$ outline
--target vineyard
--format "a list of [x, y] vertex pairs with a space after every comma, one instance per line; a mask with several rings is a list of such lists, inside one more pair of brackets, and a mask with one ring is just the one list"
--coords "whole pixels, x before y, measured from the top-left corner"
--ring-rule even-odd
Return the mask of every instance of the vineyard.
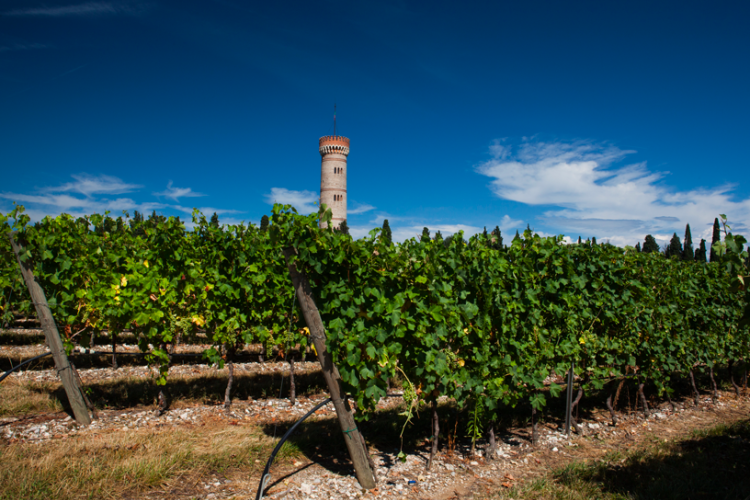
[[[360, 422], [367, 422], [395, 389], [404, 399], [399, 425], [402, 441], [418, 411], [427, 411], [430, 439], [428, 469], [440, 450], [440, 401], [450, 401], [471, 417], [467, 429], [472, 448], [487, 435], [487, 458], [498, 451], [495, 435], [508, 408], [529, 408], [533, 443], [538, 439], [537, 422], [548, 406], [560, 398], [572, 366], [576, 388], [572, 407], [584, 405], [583, 394], [601, 394], [613, 425], [619, 422], [614, 406], [624, 387], [632, 387], [644, 414], [655, 397], [669, 400], [688, 383], [697, 404], [700, 393], [695, 380], [706, 381], [715, 399], [723, 382], [731, 385], [739, 396], [750, 351], [750, 332], [745, 321], [748, 302], [745, 240], [727, 230], [715, 249], [720, 262], [701, 263], [597, 243], [564, 244], [562, 237], [542, 237], [528, 230], [505, 247], [490, 236], [480, 234], [465, 240], [460, 232], [446, 242], [426, 237], [395, 244], [375, 230], [361, 240], [318, 226], [331, 212], [302, 216], [289, 206], [275, 205], [268, 227], [214, 224], [195, 211], [191, 231], [176, 218], [134, 219], [96, 215], [76, 219], [65, 214], [32, 225], [20, 206], [0, 219], [5, 242], [0, 247], [0, 321], [10, 325], [19, 317], [34, 317], [35, 310], [7, 237], [11, 235], [23, 248], [20, 259], [31, 264], [69, 354], [108, 339], [114, 349], [120, 336], [134, 339], [145, 363], [159, 369], [154, 383], [167, 392], [178, 346], [200, 345], [195, 357], [230, 370], [226, 405], [231, 403], [233, 364], [246, 345], [257, 345], [261, 357], [283, 359], [292, 368], [312, 356], [311, 326], [306, 321], [290, 276], [290, 265], [307, 279], [325, 330], [325, 344]], [[160, 412], [167, 409], [167, 397], [159, 397]], [[573, 428], [581, 432], [579, 424], [571, 415]], [[719, 380], [719, 366], [727, 379]], [[407, 459], [402, 446], [398, 458]]]

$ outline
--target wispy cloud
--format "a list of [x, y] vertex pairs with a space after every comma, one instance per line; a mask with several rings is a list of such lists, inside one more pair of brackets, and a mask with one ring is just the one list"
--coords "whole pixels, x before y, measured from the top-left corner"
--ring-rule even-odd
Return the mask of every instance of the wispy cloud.
[[349, 208], [347, 209], [347, 213], [352, 215], [364, 213], [375, 209], [376, 207], [373, 206], [368, 204], [359, 204], [353, 208]]
[[126, 13], [131, 13], [135, 10], [131, 7], [120, 3], [110, 2], [89, 2], [73, 5], [50, 7], [45, 6], [39, 7], [16, 9], [2, 13], [7, 16], [15, 16], [19, 17], [24, 16], [55, 17], [76, 16], [107, 15]]
[[52, 46], [38, 43], [31, 43], [27, 44], [21, 43], [15, 43], [15, 44], [3, 46], [0, 46], [0, 52], [22, 51], [29, 50], [39, 50], [49, 48]]
[[[124, 211], [132, 212], [136, 210], [146, 214], [155, 210], [160, 212], [192, 214], [193, 208], [156, 201], [137, 201], [129, 197], [117, 196], [122, 194], [137, 191], [144, 186], [126, 182], [114, 176], [80, 174], [72, 176], [74, 181], [55, 186], [36, 189], [34, 193], [0, 192], [0, 200], [14, 201], [25, 206], [27, 214], [35, 221], [40, 220], [46, 216], [55, 216], [65, 213], [78, 217], [95, 213], [102, 214], [107, 211], [117, 216]], [[201, 207], [201, 212], [210, 216], [214, 212], [220, 215], [242, 213], [237, 210], [208, 207]]]
[[189, 197], [200, 197], [205, 196], [205, 194], [193, 191], [192, 188], [181, 188], [173, 186], [173, 181], [170, 180], [165, 191], [158, 192], [152, 193], [156, 196], [162, 196], [171, 199], [178, 203], [180, 198]]
[[271, 204], [278, 203], [292, 205], [299, 213], [306, 214], [317, 212], [318, 208], [316, 204], [319, 200], [318, 194], [314, 192], [305, 190], [301, 191], [290, 190], [285, 188], [277, 188], [275, 187], [271, 189], [271, 193], [265, 195], [264, 197], [267, 203]]
[[43, 188], [42, 192], [52, 193], [63, 192], [74, 192], [79, 193], [87, 197], [97, 194], [105, 194], [110, 195], [131, 192], [143, 187], [140, 185], [127, 183], [116, 177], [104, 175], [94, 176], [87, 174], [72, 175], [76, 182], [70, 182], [59, 186]]
[[557, 207], [546, 211], [541, 219], [548, 225], [568, 234], [582, 232], [619, 245], [634, 244], [649, 233], [662, 242], [667, 241], [675, 230], [680, 236], [687, 222], [691, 224], [694, 237], [709, 238], [712, 219], [722, 212], [731, 216], [737, 228], [745, 227], [750, 220], [750, 199], [735, 200], [732, 195], [733, 185], [725, 185], [714, 188], [696, 188], [685, 191], [676, 190], [659, 182], [669, 173], [650, 171], [644, 162], [617, 167], [615, 164], [634, 152], [621, 150], [613, 146], [584, 141], [569, 143], [526, 140], [515, 148], [499, 141], [491, 147], [492, 159], [479, 165], [476, 172], [492, 178], [489, 188], [499, 197], [531, 205], [549, 205]]

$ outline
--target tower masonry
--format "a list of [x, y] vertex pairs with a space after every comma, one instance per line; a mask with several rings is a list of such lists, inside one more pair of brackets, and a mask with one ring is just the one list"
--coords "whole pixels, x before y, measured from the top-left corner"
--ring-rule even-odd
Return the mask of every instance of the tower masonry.
[[[321, 170], [320, 204], [324, 204], [332, 210], [332, 218], [331, 223], [333, 228], [338, 228], [347, 217], [347, 157], [349, 153], [350, 140], [342, 136], [333, 135], [321, 137], [319, 141], [319, 151], [322, 157]], [[321, 227], [327, 227], [327, 224], [321, 224]]]

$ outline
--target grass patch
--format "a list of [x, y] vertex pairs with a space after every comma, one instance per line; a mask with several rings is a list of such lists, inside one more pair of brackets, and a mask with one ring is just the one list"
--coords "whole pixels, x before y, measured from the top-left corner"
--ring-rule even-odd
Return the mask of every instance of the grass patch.
[[61, 384], [57, 383], [26, 382], [7, 377], [0, 385], [0, 416], [23, 416], [38, 413], [58, 412], [63, 410], [63, 406], [58, 397], [53, 394]]
[[555, 471], [547, 477], [530, 484], [499, 493], [496, 498], [568, 500], [599, 499], [609, 500], [632, 499], [744, 499], [750, 498], [750, 419], [730, 425], [720, 425], [706, 430], [694, 431], [690, 438], [668, 442], [662, 441], [647, 448], [627, 453], [612, 453], [594, 464], [574, 463]]
[[[101, 434], [88, 434], [50, 441], [38, 445], [20, 444], [0, 445], [0, 458], [4, 466], [0, 469], [0, 499], [60, 499], [141, 497], [156, 489], [190, 495], [193, 488], [196, 494], [202, 490], [202, 480], [213, 474], [249, 479], [250, 475], [259, 474], [275, 444], [274, 440], [254, 426], [246, 425], [235, 426], [217, 423], [191, 428], [175, 428], [157, 431], [152, 429]], [[294, 444], [283, 446], [275, 463], [281, 463], [301, 454]]]

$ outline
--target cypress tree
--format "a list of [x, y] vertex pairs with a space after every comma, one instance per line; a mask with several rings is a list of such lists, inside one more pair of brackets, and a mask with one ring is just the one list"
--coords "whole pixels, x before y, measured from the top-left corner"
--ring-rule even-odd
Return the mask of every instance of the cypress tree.
[[582, 243], [581, 236], [579, 235], [577, 243], [578, 244], [580, 245]]
[[650, 234], [645, 237], [644, 244], [642, 248], [642, 252], [644, 253], [659, 252], [660, 250], [658, 245], [654, 237]]
[[513, 241], [519, 240], [520, 238], [519, 231], [517, 230], [515, 235], [513, 239]]
[[346, 219], [340, 223], [338, 230], [339, 231], [343, 234], [348, 235], [350, 235]]
[[682, 256], [683, 260], [694, 260], [694, 252], [692, 244], [692, 240], [690, 227], [687, 223], [685, 233], [683, 254]]
[[434, 240], [437, 242], [437, 241], [441, 241], [442, 243], [443, 238], [441, 232], [438, 230], [435, 234]]
[[637, 252], [641, 252], [641, 250], [640, 241], [639, 243], [638, 241], [635, 247], [635, 249]]
[[488, 235], [487, 231], [486, 226], [484, 226], [483, 233], [483, 235], [484, 241], [488, 241]]
[[210, 225], [213, 227], [218, 228], [219, 226], [219, 218], [216, 212], [215, 211], [210, 220]]
[[261, 219], [260, 226], [260, 231], [263, 232], [267, 231], [269, 223], [269, 219], [267, 215], [263, 215]]
[[668, 252], [667, 256], [669, 257], [676, 256], [681, 259], [683, 253], [682, 246], [679, 237], [674, 232], [672, 237], [668, 248]]
[[381, 240], [388, 246], [392, 246], [392, 232], [390, 228], [389, 223], [386, 218], [383, 223], [381, 235]]
[[424, 227], [422, 232], [421, 239], [422, 242], [425, 242], [430, 240], [430, 233], [428, 228], [426, 227]]
[[699, 262], [706, 263], [707, 259], [706, 256], [707, 252], [706, 245], [706, 240], [702, 238], [699, 247], [699, 248], [695, 253], [695, 261]]
[[492, 231], [492, 240], [491, 247], [499, 250], [503, 248], [503, 240], [499, 226], [495, 226], [497, 227]]
[[597, 245], [596, 238], [594, 237], [596, 236], [592, 237], [591, 244], [592, 247]]
[[710, 262], [714, 262], [718, 260], [718, 257], [715, 252], [713, 248], [714, 243], [721, 241], [720, 227], [719, 223], [718, 218], [715, 218], [713, 229], [712, 241], [710, 251]]
[[135, 209], [133, 217], [130, 221], [130, 226], [132, 230], [135, 226], [143, 221], [143, 217], [141, 213], [136, 210]]

